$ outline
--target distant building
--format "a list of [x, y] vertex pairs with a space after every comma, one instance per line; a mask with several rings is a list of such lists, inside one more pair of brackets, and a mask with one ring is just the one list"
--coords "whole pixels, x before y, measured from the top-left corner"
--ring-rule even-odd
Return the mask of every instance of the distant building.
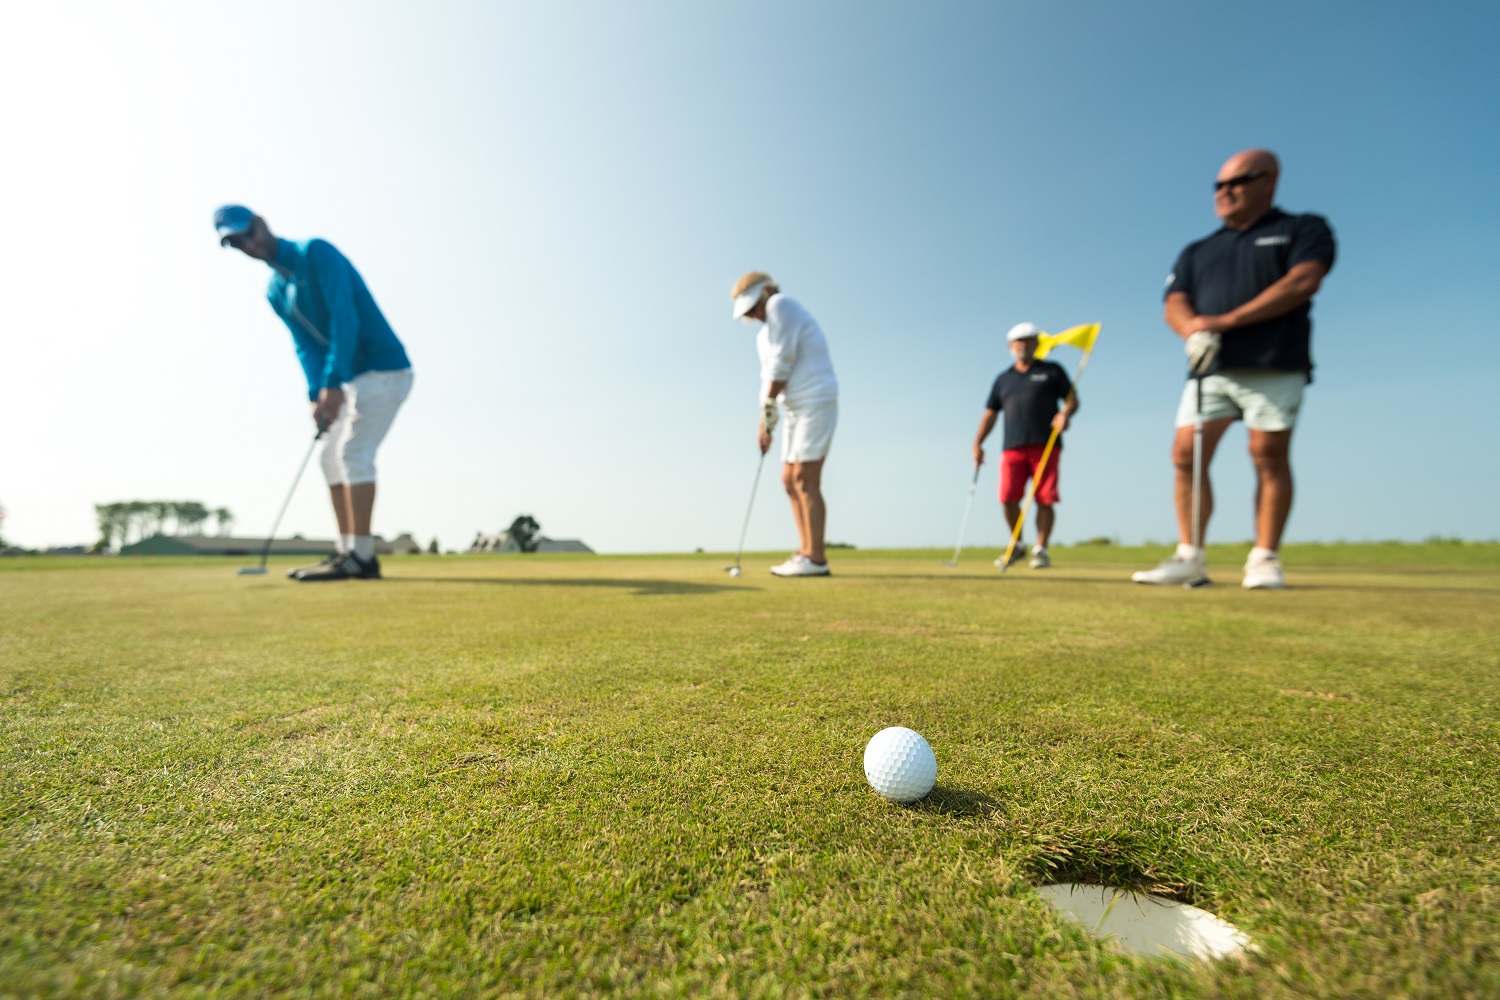
[[[508, 530], [493, 534], [477, 533], [474, 541], [467, 551], [471, 553], [518, 553], [522, 551], [518, 543], [512, 539]], [[536, 553], [560, 553], [595, 554], [594, 550], [578, 539], [552, 539], [542, 535], [537, 541]]]
[[[121, 548], [120, 555], [215, 555], [236, 556], [259, 555], [265, 545], [265, 539], [204, 536], [178, 536], [158, 534]], [[269, 552], [273, 555], [325, 555], [334, 551], [335, 541], [294, 537], [273, 540]], [[382, 555], [417, 553], [421, 551], [420, 545], [406, 532], [390, 542], [376, 535], [376, 552]]]

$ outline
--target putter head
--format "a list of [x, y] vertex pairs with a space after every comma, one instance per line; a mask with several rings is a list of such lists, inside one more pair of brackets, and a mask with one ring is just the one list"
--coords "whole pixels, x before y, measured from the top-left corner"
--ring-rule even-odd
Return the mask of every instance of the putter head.
[[237, 575], [265, 575], [267, 571], [264, 567], [242, 567], [237, 570]]

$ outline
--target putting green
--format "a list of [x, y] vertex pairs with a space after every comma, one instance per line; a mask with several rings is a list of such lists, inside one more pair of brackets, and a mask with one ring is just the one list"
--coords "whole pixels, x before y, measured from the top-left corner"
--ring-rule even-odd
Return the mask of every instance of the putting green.
[[[1210, 552], [1218, 587], [1192, 593], [1124, 583], [1162, 550], [1056, 549], [1053, 570], [994, 573], [988, 548], [945, 570], [946, 552], [833, 552], [833, 579], [775, 580], [765, 570], [783, 554], [746, 556], [744, 577], [728, 578], [724, 557], [412, 557], [388, 560], [386, 581], [299, 586], [276, 575], [239, 578], [223, 559], [0, 560], [0, 995], [817, 994], [1145, 995], [1500, 995], [1500, 640], [1500, 545], [1288, 547], [1289, 591], [1247, 594], [1235, 586], [1243, 548]], [[1084, 882], [1155, 891], [1197, 904], [1247, 933], [1258, 949], [1235, 961], [1193, 967], [1114, 954], [1034, 894], [1041, 882]], [[865, 740], [890, 724], [921, 731], [938, 756], [937, 790], [910, 808], [876, 797], [860, 770]]]

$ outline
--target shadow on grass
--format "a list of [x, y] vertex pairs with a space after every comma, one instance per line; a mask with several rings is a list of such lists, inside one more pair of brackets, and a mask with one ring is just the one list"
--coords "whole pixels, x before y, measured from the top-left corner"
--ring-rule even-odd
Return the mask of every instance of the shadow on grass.
[[410, 584], [478, 584], [523, 587], [569, 587], [631, 590], [634, 594], [644, 596], [669, 595], [698, 595], [762, 589], [753, 587], [716, 585], [672, 580], [599, 578], [520, 578], [474, 577], [445, 578], [433, 577], [387, 577], [384, 582]]
[[1120, 579], [1101, 579], [1097, 577], [1080, 577], [1055, 574], [1049, 571], [1046, 575], [1031, 573], [1024, 575], [1016, 573], [1001, 574], [997, 571], [981, 576], [948, 573], [939, 570], [929, 574], [908, 573], [904, 574], [871, 574], [869, 578], [912, 580], [939, 580], [947, 582], [1004, 582], [1008, 584], [1024, 583], [1063, 583], [1115, 587], [1121, 584], [1134, 585], [1128, 577]]
[[985, 817], [1003, 811], [1002, 805], [989, 795], [979, 792], [937, 786], [925, 797], [909, 806], [914, 810], [946, 816], [963, 817]]

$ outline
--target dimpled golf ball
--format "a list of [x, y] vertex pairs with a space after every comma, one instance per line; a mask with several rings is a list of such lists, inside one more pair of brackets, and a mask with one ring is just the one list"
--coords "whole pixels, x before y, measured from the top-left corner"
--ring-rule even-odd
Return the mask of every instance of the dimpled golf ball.
[[731, 568], [729, 572], [731, 577], [737, 577], [741, 575], [741, 571], [739, 567], [736, 566]]
[[906, 803], [917, 801], [927, 795], [934, 786], [937, 767], [934, 753], [927, 741], [919, 733], [904, 727], [889, 727], [876, 734], [867, 745], [864, 756], [865, 774], [870, 785], [880, 795], [897, 802]]

